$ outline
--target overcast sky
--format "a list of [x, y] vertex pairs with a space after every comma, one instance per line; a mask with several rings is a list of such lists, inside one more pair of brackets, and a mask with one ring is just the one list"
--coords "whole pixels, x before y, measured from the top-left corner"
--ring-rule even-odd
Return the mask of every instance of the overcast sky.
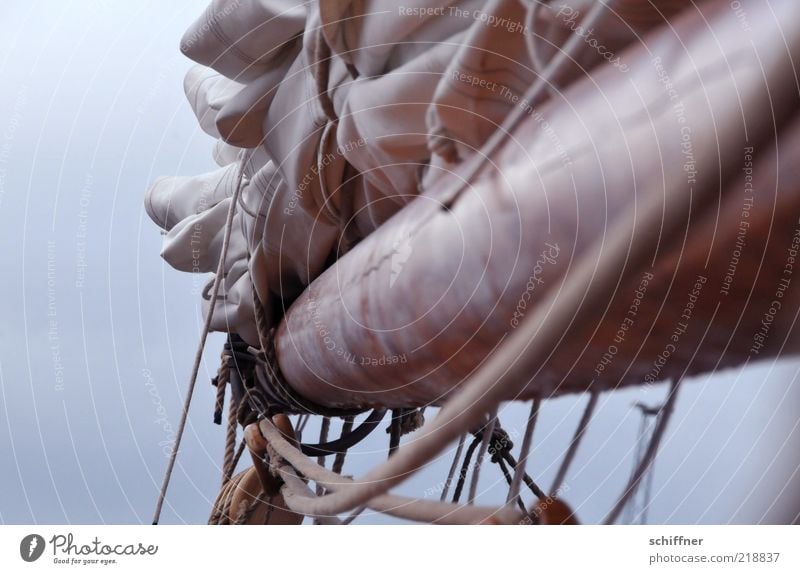
[[[212, 169], [211, 139], [200, 132], [182, 91], [183, 74], [190, 64], [176, 48], [183, 30], [202, 11], [205, 1], [52, 0], [0, 3], [0, 217], [1, 264], [0, 305], [0, 523], [149, 523], [200, 330], [199, 299], [194, 293], [203, 280], [173, 271], [159, 258], [162, 236], [143, 211], [143, 194], [157, 175], [194, 174]], [[798, 362], [788, 360], [725, 373], [684, 386], [656, 471], [650, 522], [786, 522], [794, 519], [798, 508], [800, 447]], [[662, 401], [665, 389], [662, 384], [644, 392], [636, 389], [605, 396], [568, 480], [566, 497], [585, 522], [600, 521], [629, 474], [640, 420], [632, 403]], [[213, 390], [208, 382], [218, 360], [221, 337], [211, 338], [163, 523], [204, 523], [218, 488], [224, 429], [211, 424]], [[585, 397], [549, 401], [542, 410], [529, 469], [547, 486], [578, 419]], [[383, 458], [386, 436], [381, 430], [350, 456], [346, 472], [357, 476]], [[447, 455], [400, 487], [398, 492], [417, 495], [434, 492], [450, 461]], [[484, 472], [479, 502], [500, 502], [504, 497], [502, 478], [493, 468]], [[507, 407], [501, 418], [512, 435], [521, 438], [527, 406]], [[365, 514], [362, 522], [386, 522], [386, 518]]]

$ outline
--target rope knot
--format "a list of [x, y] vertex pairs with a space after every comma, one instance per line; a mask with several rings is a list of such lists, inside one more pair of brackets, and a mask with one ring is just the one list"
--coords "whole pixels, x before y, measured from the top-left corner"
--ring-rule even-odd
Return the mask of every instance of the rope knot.
[[488, 453], [490, 454], [492, 463], [497, 463], [507, 457], [510, 453], [514, 446], [514, 444], [506, 431], [498, 426], [497, 425], [491, 436], [488, 448]]

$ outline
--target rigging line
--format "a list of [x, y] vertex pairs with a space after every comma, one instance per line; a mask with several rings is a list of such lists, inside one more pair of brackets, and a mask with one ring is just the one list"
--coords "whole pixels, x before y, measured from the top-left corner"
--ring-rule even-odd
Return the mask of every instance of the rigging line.
[[244, 173], [244, 154], [240, 156], [240, 167], [236, 186], [233, 192], [226, 219], [220, 258], [215, 275], [208, 309], [196, 352], [183, 407], [176, 434], [175, 440], [160, 489], [152, 524], [158, 524], [185, 428], [189, 410], [199, 372], [206, 340], [211, 329], [211, 324], [221, 285], [224, 280], [225, 264], [230, 243], [233, 219], [241, 190]]
[[[227, 483], [233, 475], [235, 466], [234, 458], [235, 456], [237, 428], [238, 424], [237, 418], [238, 410], [238, 406], [234, 401], [231, 395], [229, 402], [229, 410], [226, 433], [225, 447], [224, 452], [223, 469], [222, 484]], [[225, 368], [228, 368], [226, 364]]]
[[[482, 523], [493, 520], [506, 524], [516, 523], [524, 516], [516, 511], [510, 511], [506, 506], [492, 507], [471, 506], [439, 502], [434, 500], [413, 498], [388, 493], [377, 495], [363, 503], [370, 509], [410, 521], [447, 524]], [[269, 419], [262, 419], [259, 423], [259, 427], [264, 437], [286, 463], [278, 469], [281, 473], [291, 470], [311, 480], [320, 482], [331, 492], [361, 487], [360, 483], [348, 477], [335, 474], [329, 470], [318, 465], [287, 440]], [[288, 506], [294, 511], [302, 514], [331, 516], [326, 499], [332, 494], [328, 494], [322, 499], [312, 499], [294, 496], [285, 499]], [[352, 510], [361, 504], [339, 511], [339, 513]]]
[[[293, 497], [301, 499], [315, 500], [316, 496], [306, 483], [301, 479], [293, 468], [284, 462], [283, 462], [276, 468], [284, 482], [280, 489], [283, 496], [285, 505], [291, 510], [290, 501]], [[314, 524], [331, 525], [337, 525], [342, 523], [336, 516], [330, 516], [322, 514], [312, 515]], [[312, 513], [301, 513], [308, 515]]]
[[[319, 438], [319, 443], [323, 444], [327, 442], [330, 426], [330, 417], [323, 417], [321, 423]], [[321, 467], [325, 467], [325, 457], [323, 454], [319, 454], [317, 458], [317, 462]], [[318, 497], [322, 495], [324, 491], [321, 484], [316, 484], [316, 494]]]
[[[638, 402], [635, 406], [641, 407], [641, 418], [636, 441], [636, 447], [630, 476], [633, 476], [637, 467], [643, 458], [645, 450], [645, 445], [648, 428], [648, 417], [642, 404]], [[624, 523], [632, 523], [634, 519], [634, 508], [636, 505], [636, 496], [635, 494], [625, 507], [622, 514], [622, 519]], [[647, 408], [651, 413], [654, 409], [656, 416], [660, 408], [653, 409]]]
[[488, 427], [484, 429], [480, 447], [475, 464], [469, 490], [468, 504], [473, 505], [476, 497], [478, 484], [480, 476], [480, 471], [483, 463], [484, 457], [492, 440], [497, 422], [497, 406], [491, 411]]
[[[534, 495], [541, 500], [546, 500], [547, 496], [544, 492], [526, 472], [523, 472], [522, 479]], [[510, 452], [507, 451], [502, 453], [502, 457], [510, 466], [516, 470], [518, 463]]]
[[648, 522], [648, 517], [652, 496], [652, 490], [654, 481], [656, 460], [654, 460], [651, 464], [649, 471], [647, 473], [645, 480], [642, 505], [642, 509], [639, 520], [639, 524], [646, 525]]
[[[513, 481], [513, 479], [508, 469], [507, 464], [503, 458], [499, 458], [497, 462], [510, 488]], [[523, 512], [527, 512], [527, 510], [524, 503], [519, 495], [518, 495], [513, 498], [517, 501], [516, 502], [519, 507]]]
[[224, 351], [222, 354], [220, 367], [217, 376], [212, 379], [212, 382], [216, 387], [215, 407], [214, 409], [213, 420], [216, 425], [221, 425], [222, 421], [222, 412], [224, 408], [224, 401], [226, 388], [229, 378], [229, 372], [227, 368], [227, 360]]
[[678, 379], [671, 383], [669, 394], [656, 421], [656, 425], [643, 458], [631, 477], [626, 488], [620, 496], [615, 505], [609, 513], [605, 520], [605, 524], [614, 524], [630, 499], [635, 493], [642, 478], [654, 459], [665, 431], [674, 409], [674, 404], [677, 397], [682, 379]]
[[518, 465], [516, 466], [512, 482], [510, 483], [506, 503], [510, 502], [519, 497], [519, 492], [532, 443], [533, 432], [537, 422], [540, 405], [540, 400], [538, 397], [532, 400], [531, 408], [520, 451], [520, 460]]
[[464, 486], [473, 454], [482, 439], [480, 435], [474, 437], [465, 454], [464, 460], [460, 470], [459, 476], [454, 493], [452, 501], [454, 503], [458, 503]]
[[584, 437], [597, 405], [600, 394], [596, 391], [592, 391], [572, 440], [562, 461], [557, 474], [551, 486], [550, 493], [555, 497], [562, 486], [579, 447]]
[[[338, 474], [341, 474], [345, 461], [348, 449], [346, 448], [336, 454], [332, 467], [332, 471]], [[352, 416], [345, 417], [340, 435], [339, 441], [341, 441], [347, 437], [351, 433], [354, 422], [354, 417]]]
[[[328, 435], [330, 427], [330, 417], [323, 417], [321, 424], [319, 439], [320, 444], [327, 442]], [[320, 483], [316, 483], [315, 488], [315, 493], [317, 497], [321, 497], [326, 491]], [[325, 455], [320, 454], [317, 459], [318, 464], [323, 467], [325, 466]], [[323, 523], [320, 519], [320, 517], [314, 517], [313, 524], [318, 525]]]
[[[640, 403], [637, 403], [642, 415], [639, 443], [637, 446], [637, 461], [641, 460], [644, 453], [644, 438], [648, 433], [652, 433], [653, 425], [653, 418], [659, 414], [660, 409], [652, 409]], [[648, 471], [645, 473], [641, 504], [641, 510], [638, 514], [638, 518], [640, 524], [646, 524], [649, 507], [651, 500], [651, 496], [656, 463], [658, 459], [654, 459]], [[635, 513], [635, 505], [629, 503], [626, 508], [629, 515], [629, 522], [633, 522], [637, 517], [637, 513]]]
[[466, 437], [466, 433], [460, 436], [459, 440], [451, 465], [445, 482], [442, 488], [442, 492], [440, 496], [440, 501], [443, 502], [446, 500], [449, 489], [452, 483], [453, 478], [458, 467], [458, 462], [462, 453]]
[[296, 438], [298, 442], [302, 443], [302, 437], [303, 431], [311, 415], [306, 414], [298, 415], [297, 423], [295, 429]]
[[305, 455], [321, 457], [327, 456], [331, 454], [337, 454], [347, 450], [362, 440], [372, 432], [381, 422], [387, 410], [379, 408], [373, 410], [367, 418], [357, 427], [346, 435], [343, 428], [343, 434], [338, 439], [328, 442], [313, 444], [301, 444], [300, 448]]

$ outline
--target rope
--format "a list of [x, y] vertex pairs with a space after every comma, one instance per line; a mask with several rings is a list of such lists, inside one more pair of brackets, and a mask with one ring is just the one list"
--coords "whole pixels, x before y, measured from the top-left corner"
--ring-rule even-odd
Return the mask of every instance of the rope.
[[293, 414], [316, 414], [337, 417], [359, 414], [362, 409], [339, 409], [327, 407], [317, 404], [296, 392], [286, 382], [280, 370], [275, 349], [275, 337], [276, 329], [270, 323], [263, 305], [253, 284], [252, 293], [255, 319], [260, 348], [257, 354], [256, 379], [259, 384], [259, 389], [265, 396], [267, 404], [257, 406], [256, 410], [260, 416], [265, 417], [280, 413]]
[[460, 458], [464, 445], [466, 437], [466, 434], [461, 434], [448, 474], [447, 478], [444, 484], [440, 499], [441, 503], [445, 501], [456, 470], [458, 466], [458, 462]]
[[[278, 476], [282, 479], [284, 483], [280, 490], [288, 507], [288, 500], [317, 500], [318, 498], [309, 488], [305, 482], [301, 479], [293, 468], [284, 462], [280, 462], [275, 470]], [[314, 517], [314, 524], [338, 525], [342, 523], [336, 516], [316, 515], [311, 513], [299, 511], [299, 513]]]
[[515, 472], [512, 480], [510, 484], [506, 502], [510, 502], [519, 496], [519, 492], [529, 453], [531, 448], [533, 432], [537, 421], [540, 405], [540, 399], [536, 398], [532, 402], [531, 409], [523, 438], [520, 453], [520, 464], [515, 468]]
[[[650, 407], [641, 403], [636, 403], [636, 407], [640, 410], [641, 416], [640, 426], [636, 443], [636, 449], [632, 472], [633, 473], [643, 458], [645, 453], [645, 438], [649, 432], [652, 436], [652, 422], [653, 418], [658, 416], [663, 406], [659, 407]], [[640, 524], [646, 524], [648, 508], [649, 507], [656, 460], [654, 459], [650, 467], [645, 473], [643, 499], [641, 503], [641, 513], [638, 514], [640, 520]], [[623, 521], [627, 523], [633, 523], [637, 516], [636, 508], [637, 508], [636, 500], [637, 496], [635, 494], [625, 508], [623, 515]]]
[[468, 448], [459, 474], [459, 478], [457, 482], [452, 501], [453, 503], [457, 503], [460, 499], [461, 494], [464, 486], [471, 459], [475, 450], [482, 440], [480, 436], [475, 436]]
[[480, 476], [480, 472], [485, 454], [493, 437], [494, 432], [497, 422], [496, 407], [491, 414], [488, 429], [484, 430], [483, 435], [475, 464], [473, 470], [472, 481], [471, 479], [468, 501], [469, 504], [473, 504], [477, 493], [477, 488]]
[[641, 516], [640, 514], [639, 524], [647, 524], [649, 508], [651, 503], [653, 486], [655, 473], [655, 466], [658, 459], [654, 459], [651, 463], [644, 480], [644, 487]]
[[590, 422], [597, 404], [599, 397], [599, 393], [593, 391], [590, 396], [572, 440], [559, 468], [558, 472], [551, 486], [550, 492], [555, 496], [561, 488], [580, 445]]
[[[519, 512], [511, 511], [504, 506], [496, 507], [467, 506], [412, 498], [390, 494], [380, 494], [366, 501], [364, 505], [373, 510], [403, 519], [420, 522], [448, 524], [481, 523], [492, 521], [511, 524], [518, 521], [522, 516]], [[284, 469], [294, 469], [307, 478], [323, 485], [328, 491], [337, 492], [360, 488], [361, 484], [347, 477], [338, 475], [318, 465], [306, 456], [296, 447], [288, 442], [270, 420], [260, 420], [259, 426], [265, 438], [276, 453], [285, 460], [287, 465]], [[287, 480], [287, 490], [282, 491], [288, 507], [296, 512], [311, 516], [334, 516], [326, 508], [326, 499], [331, 498], [331, 493], [321, 498], [309, 499], [308, 495], [302, 495], [296, 491], [299, 485], [289, 485]], [[400, 456], [401, 449], [396, 456]]]
[[221, 364], [217, 376], [212, 379], [212, 383], [216, 388], [215, 405], [213, 419], [214, 424], [221, 425], [222, 413], [224, 406], [224, 398], [227, 385], [229, 381], [229, 374], [227, 369], [223, 369]]
[[244, 169], [244, 162], [240, 159], [240, 167], [236, 186], [233, 193], [227, 215], [225, 224], [221, 254], [214, 279], [209, 306], [196, 352], [184, 403], [177, 429], [175, 441], [168, 463], [158, 497], [153, 519], [153, 525], [158, 524], [178, 452], [185, 428], [189, 410], [201, 364], [203, 352], [210, 329], [214, 311], [220, 288], [224, 278], [225, 267], [232, 229], [232, 222], [239, 196], [241, 192]]
[[308, 456], [324, 457], [329, 455], [342, 453], [362, 440], [372, 432], [378, 426], [385, 415], [386, 409], [374, 409], [366, 419], [354, 430], [345, 435], [343, 432], [341, 437], [333, 441], [315, 444], [301, 444], [301, 451]]
[[654, 459], [674, 408], [674, 404], [680, 387], [681, 378], [671, 383], [668, 397], [659, 414], [656, 425], [643, 458], [635, 469], [625, 489], [608, 515], [605, 520], [605, 524], [614, 524], [630, 499], [635, 493], [643, 476]]
[[231, 399], [229, 406], [229, 412], [227, 424], [225, 445], [223, 467], [223, 472], [222, 483], [225, 484], [232, 477], [234, 469], [234, 461], [236, 445], [237, 423], [238, 406]]
[[[527, 473], [523, 472], [522, 478], [526, 485], [536, 497], [542, 500], [546, 500], [547, 496], [544, 492], [533, 480]], [[515, 470], [520, 466], [510, 452], [504, 452], [502, 456]]]
[[[330, 418], [324, 417], [321, 423], [319, 441], [321, 443], [326, 443], [330, 426]], [[323, 485], [319, 483], [316, 483], [315, 489], [317, 497], [321, 497], [325, 491]], [[317, 459], [318, 465], [324, 468], [325, 464], [325, 455], [320, 455]], [[314, 524], [321, 524], [317, 518], [314, 519]]]
[[[330, 426], [330, 418], [326, 417], [323, 418], [321, 423], [319, 439], [321, 444], [326, 443], [328, 435]], [[325, 465], [325, 458], [321, 453], [318, 457], [317, 463], [322, 467], [326, 466]], [[317, 493], [317, 496], [321, 496], [323, 492], [322, 486], [318, 484], [316, 489]]]
[[[509, 472], [506, 462], [502, 458], [497, 461], [500, 468], [510, 488], [512, 485], [513, 479]], [[511, 499], [515, 500], [520, 509], [524, 512], [527, 510], [520, 496], [517, 494]]]
[[[338, 474], [341, 474], [344, 464], [347, 452], [347, 448], [336, 454], [332, 467], [332, 471]], [[354, 418], [351, 416], [345, 417], [340, 435], [339, 441], [343, 440], [351, 433], [354, 422]]]
[[295, 431], [298, 437], [298, 441], [300, 435], [310, 419], [310, 415], [306, 414], [307, 415], [300, 415], [298, 418], [298, 422]]

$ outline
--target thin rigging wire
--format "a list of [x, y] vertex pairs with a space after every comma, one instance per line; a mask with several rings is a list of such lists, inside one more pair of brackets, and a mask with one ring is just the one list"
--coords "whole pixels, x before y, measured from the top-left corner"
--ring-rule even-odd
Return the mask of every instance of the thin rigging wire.
[[210, 329], [214, 311], [220, 288], [224, 278], [225, 265], [232, 231], [232, 223], [241, 190], [244, 172], [245, 157], [241, 156], [237, 184], [232, 195], [225, 223], [222, 248], [221, 253], [213, 283], [209, 304], [202, 332], [198, 344], [181, 415], [176, 434], [175, 440], [159, 493], [152, 524], [158, 524], [181, 442], [184, 432], [190, 406], [199, 372], [205, 345]]
[[537, 421], [541, 402], [539, 398], [535, 398], [532, 402], [531, 408], [521, 446], [519, 463], [515, 469], [512, 481], [510, 485], [506, 502], [510, 502], [518, 498], [521, 484], [525, 471], [528, 456], [531, 448], [533, 432]]
[[553, 496], [556, 496], [561, 488], [583, 438], [594, 413], [599, 397], [599, 392], [593, 391], [590, 396], [572, 440], [562, 461], [557, 474], [551, 486], [550, 491]]
[[644, 455], [640, 463], [634, 471], [625, 489], [605, 520], [605, 524], [614, 524], [631, 498], [636, 492], [642, 478], [648, 469], [657, 452], [673, 410], [682, 379], [678, 379], [671, 384], [668, 397], [658, 417], [656, 425]]
[[443, 503], [446, 499], [456, 471], [466, 439], [466, 433], [460, 436], [457, 448], [453, 458], [447, 478], [443, 486], [441, 495], [439, 500]]
[[488, 426], [484, 429], [481, 444], [477, 456], [470, 485], [468, 500], [468, 504], [473, 505], [477, 494], [477, 489], [480, 476], [480, 472], [484, 457], [491, 442], [494, 431], [497, 424], [497, 407], [495, 407], [490, 415], [490, 420]]

